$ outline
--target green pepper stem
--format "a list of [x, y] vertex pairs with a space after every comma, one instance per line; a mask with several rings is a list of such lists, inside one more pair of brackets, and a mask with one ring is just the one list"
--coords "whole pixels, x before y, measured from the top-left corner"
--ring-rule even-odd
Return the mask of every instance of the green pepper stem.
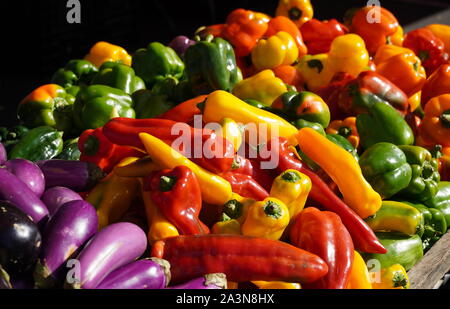
[[296, 21], [300, 19], [303, 13], [299, 8], [295, 7], [293, 7], [288, 11], [288, 15], [290, 19]]
[[293, 183], [298, 182], [301, 178], [299, 174], [299, 172], [295, 171], [287, 171], [282, 174], [281, 179], [287, 182], [291, 182]]
[[162, 192], [166, 192], [171, 190], [175, 184], [177, 180], [176, 177], [172, 176], [161, 176], [160, 179], [160, 191]]
[[450, 108], [449, 110], [445, 110], [440, 116], [440, 118], [439, 118], [442, 125], [447, 128], [450, 128]]
[[282, 215], [282, 211], [280, 205], [279, 205], [272, 201], [268, 201], [264, 206], [264, 213], [267, 215], [276, 219], [280, 218]]
[[242, 214], [242, 210], [243, 206], [242, 203], [241, 203], [235, 199], [231, 200], [230, 200], [224, 204], [223, 209], [223, 213], [227, 215], [229, 217], [233, 219], [235, 219], [239, 218]]
[[338, 134], [346, 138], [350, 136], [352, 133], [352, 129], [350, 127], [344, 126], [342, 127], [340, 127], [338, 131]]

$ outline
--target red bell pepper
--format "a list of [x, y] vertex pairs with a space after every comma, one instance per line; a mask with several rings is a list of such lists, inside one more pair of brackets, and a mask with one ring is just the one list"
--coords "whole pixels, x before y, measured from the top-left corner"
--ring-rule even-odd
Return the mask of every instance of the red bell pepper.
[[80, 157], [80, 161], [91, 162], [100, 167], [104, 172], [109, 173], [114, 167], [118, 163], [123, 159], [127, 157], [141, 157], [145, 155], [145, 153], [131, 147], [118, 145], [114, 144], [105, 137], [102, 131], [102, 127], [95, 129], [89, 129], [84, 131], [80, 136], [78, 140], [78, 147], [81, 153]]
[[[309, 195], [310, 198], [319, 204], [326, 210], [334, 212], [339, 216], [352, 237], [354, 245], [358, 250], [369, 253], [386, 253], [386, 249], [381, 244], [372, 230], [355, 212], [338, 197], [320, 177], [298, 159], [290, 147], [288, 140], [282, 137], [273, 138], [265, 145], [261, 151], [266, 154], [270, 154], [269, 158], [278, 158], [278, 164], [277, 168], [279, 173], [289, 169], [295, 169], [308, 176], [312, 182], [312, 188]], [[262, 161], [267, 159], [261, 158]]]
[[201, 110], [196, 106], [200, 103], [204, 101], [207, 97], [207, 95], [201, 95], [194, 98], [188, 100], [177, 105], [161, 115], [156, 118], [165, 119], [191, 124], [193, 121], [195, 115], [201, 115]]
[[251, 177], [253, 176], [238, 173], [234, 172], [229, 172], [218, 174], [223, 178], [228, 181], [231, 185], [233, 192], [247, 198], [251, 198], [259, 201], [263, 200], [269, 196], [268, 192]]
[[200, 186], [194, 173], [187, 166], [178, 166], [171, 170], [165, 169], [153, 174], [150, 179], [145, 179], [150, 181], [149, 186], [151, 191], [150, 196], [153, 201], [160, 211], [178, 230], [181, 234], [190, 235], [204, 234], [209, 233], [209, 228], [199, 220], [199, 214], [202, 206], [202, 202]]
[[171, 282], [176, 283], [183, 282], [210, 273], [224, 273], [228, 280], [235, 282], [245, 282], [258, 280], [269, 281], [280, 281], [305, 283], [315, 281], [326, 275], [328, 268], [325, 262], [318, 256], [284, 242], [276, 240], [240, 235], [229, 235], [209, 234], [207, 235], [185, 236], [170, 237], [156, 242], [152, 247], [151, 256], [167, 260], [171, 266]]
[[314, 282], [304, 285], [303, 288], [327, 289], [343, 289], [346, 287], [352, 267], [354, 254], [354, 248], [351, 236], [345, 227], [337, 214], [327, 211], [321, 211], [313, 207], [308, 207], [296, 216], [292, 225], [290, 232], [290, 240], [293, 245], [319, 256], [327, 263], [329, 270], [327, 275]]
[[232, 170], [233, 173], [238, 173], [251, 176], [254, 180], [268, 192], [269, 192], [272, 185], [274, 178], [278, 175], [276, 175], [269, 170], [265, 169], [261, 169], [260, 164], [253, 159], [246, 158], [238, 155], [236, 155], [234, 166]]
[[348, 29], [342, 24], [335, 19], [331, 19], [327, 21], [321, 21], [317, 19], [311, 19], [303, 24], [300, 29], [309, 54], [327, 53], [330, 49], [331, 44], [334, 39], [338, 36], [348, 33]]

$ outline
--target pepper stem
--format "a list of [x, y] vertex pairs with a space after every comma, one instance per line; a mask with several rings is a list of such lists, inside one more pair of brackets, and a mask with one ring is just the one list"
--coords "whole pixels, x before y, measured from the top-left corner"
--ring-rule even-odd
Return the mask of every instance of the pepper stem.
[[447, 128], [450, 128], [450, 109], [446, 110], [440, 115], [440, 118], [439, 118], [442, 125]]
[[91, 156], [95, 156], [97, 153], [100, 147], [100, 143], [98, 139], [95, 137], [91, 135], [86, 139], [86, 140], [83, 145], [83, 151], [86, 155]]
[[395, 287], [401, 287], [406, 288], [408, 283], [408, 281], [406, 277], [402, 273], [398, 272], [396, 272], [393, 277], [394, 288]]
[[235, 199], [231, 200], [230, 200], [223, 205], [223, 213], [227, 215], [229, 217], [233, 219], [235, 219], [239, 218], [242, 214], [242, 210], [243, 206], [242, 203], [241, 203]]
[[301, 177], [297, 171], [287, 171], [286, 173], [285, 171], [281, 177], [281, 179], [283, 179], [285, 181], [294, 183], [299, 181]]
[[160, 179], [160, 191], [162, 192], [166, 192], [171, 190], [175, 184], [177, 180], [176, 177], [172, 176], [161, 176]]
[[316, 59], [313, 59], [308, 61], [307, 62], [308, 67], [312, 69], [316, 68], [318, 72], [320, 74], [324, 67], [322, 62], [320, 60]]
[[296, 21], [300, 19], [303, 13], [300, 9], [296, 7], [292, 7], [288, 12], [288, 15], [290, 19]]
[[268, 201], [264, 206], [264, 213], [267, 215], [276, 219], [280, 218], [282, 214], [281, 206], [272, 201]]
[[346, 138], [350, 136], [352, 133], [352, 129], [350, 127], [344, 126], [342, 127], [340, 127], [338, 131], [338, 134]]

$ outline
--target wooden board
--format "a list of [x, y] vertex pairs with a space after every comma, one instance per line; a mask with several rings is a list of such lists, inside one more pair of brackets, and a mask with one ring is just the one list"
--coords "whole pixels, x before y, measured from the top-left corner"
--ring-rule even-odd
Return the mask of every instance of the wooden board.
[[410, 281], [410, 289], [433, 289], [450, 269], [450, 230], [437, 242], [436, 242], [424, 256], [413, 268], [409, 270], [408, 274]]

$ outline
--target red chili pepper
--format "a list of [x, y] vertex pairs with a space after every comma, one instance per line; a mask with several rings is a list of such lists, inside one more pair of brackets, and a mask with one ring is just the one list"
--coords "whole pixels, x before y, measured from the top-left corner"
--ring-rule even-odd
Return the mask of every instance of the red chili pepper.
[[95, 129], [89, 129], [84, 131], [80, 136], [78, 140], [78, 147], [81, 153], [80, 157], [80, 161], [95, 163], [98, 166], [105, 172], [109, 173], [118, 162], [127, 157], [142, 157], [145, 153], [131, 147], [116, 145], [107, 139], [102, 132], [102, 127]]
[[253, 176], [238, 173], [234, 172], [230, 172], [222, 173], [219, 175], [226, 180], [231, 184], [232, 190], [235, 193], [247, 198], [251, 198], [259, 201], [263, 200], [269, 196], [268, 192], [251, 177]]
[[348, 206], [337, 196], [333, 193], [326, 183], [315, 173], [308, 167], [298, 160], [294, 153], [290, 148], [291, 147], [287, 139], [280, 137], [276, 138], [272, 138], [263, 148], [260, 152], [266, 153], [270, 153], [270, 158], [278, 158], [278, 164], [277, 168], [280, 173], [288, 169], [295, 169], [307, 175], [312, 180], [312, 188], [310, 192], [309, 197], [322, 206], [326, 210], [334, 212], [339, 216], [351, 235], [355, 246], [358, 250], [369, 253], [378, 253], [385, 254], [386, 250], [379, 241], [370, 227]]
[[407, 33], [403, 42], [403, 46], [412, 50], [420, 59], [424, 68], [425, 68], [427, 76], [431, 75], [438, 67], [448, 61], [448, 55], [445, 51], [445, 47], [444, 42], [433, 34], [433, 32], [426, 28], [421, 28], [414, 30]]
[[194, 98], [188, 100], [177, 105], [168, 111], [157, 117], [157, 118], [162, 119], [166, 119], [175, 121], [180, 122], [188, 123], [192, 123], [195, 115], [201, 115], [201, 110], [196, 106], [200, 103], [204, 101], [207, 97], [207, 95], [201, 95]]
[[351, 236], [337, 214], [327, 211], [321, 211], [313, 207], [308, 207], [295, 217], [290, 233], [290, 239], [292, 244], [300, 248], [317, 255], [323, 259], [327, 264], [329, 269], [328, 274], [314, 282], [304, 285], [303, 288], [328, 289], [344, 289], [347, 284], [352, 266], [354, 254], [354, 248]]
[[313, 54], [326, 53], [329, 51], [332, 41], [338, 36], [348, 33], [348, 29], [344, 25], [340, 23], [335, 19], [331, 19], [327, 21], [321, 21], [317, 19], [311, 19], [303, 24], [300, 29], [303, 36], [303, 40], [307, 46], [308, 54]]
[[[184, 235], [201, 234], [209, 233], [209, 228], [199, 220], [199, 215], [202, 205], [201, 193], [200, 186], [194, 173], [187, 166], [178, 166], [171, 170], [167, 169], [159, 171], [152, 176], [149, 184], [151, 192], [150, 194], [151, 198], [163, 215]], [[148, 177], [144, 180], [148, 181]]]
[[318, 256], [281, 241], [240, 235], [229, 235], [209, 234], [207, 235], [185, 236], [170, 237], [156, 242], [152, 247], [151, 256], [167, 260], [171, 266], [171, 282], [175, 283], [182, 282], [210, 273], [224, 273], [228, 280], [235, 282], [245, 282], [258, 280], [296, 282], [305, 283], [315, 281], [327, 274], [328, 268], [325, 262]]

